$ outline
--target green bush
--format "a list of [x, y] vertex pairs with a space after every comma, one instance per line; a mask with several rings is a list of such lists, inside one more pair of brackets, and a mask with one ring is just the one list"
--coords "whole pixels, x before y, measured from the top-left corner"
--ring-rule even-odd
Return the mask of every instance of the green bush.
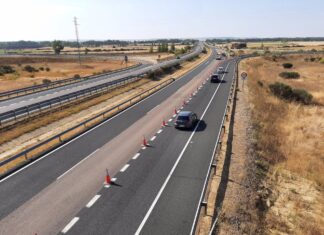
[[40, 72], [41, 71], [44, 71], [44, 67], [39, 67]]
[[31, 73], [33, 72], [37, 72], [38, 70], [33, 67], [29, 65], [25, 65], [27, 66], [24, 66], [24, 70]]
[[291, 99], [292, 95], [292, 88], [288, 85], [279, 82], [275, 82], [277, 83], [271, 84], [270, 83], [269, 88], [272, 93], [276, 96], [280, 98], [289, 99]]
[[308, 103], [309, 105], [312, 101], [313, 96], [305, 90], [303, 89], [293, 89], [292, 94], [292, 99], [295, 101], [300, 102], [307, 105]]
[[11, 66], [7, 65], [1, 65], [0, 68], [0, 74], [1, 72], [4, 76], [4, 74], [14, 73], [15, 71]]
[[72, 77], [75, 79], [80, 79], [82, 77], [78, 74], [76, 74]]
[[283, 63], [282, 65], [285, 69], [289, 69], [293, 67], [293, 64], [291, 63]]
[[320, 63], [324, 63], [324, 59], [323, 57], [320, 61]]
[[293, 101], [302, 103], [306, 105], [310, 104], [312, 101], [312, 95], [305, 90], [303, 89], [293, 89], [288, 85], [278, 82], [269, 85], [269, 88], [272, 93], [276, 96], [283, 99], [290, 101]]
[[312, 62], [314, 62], [316, 59], [317, 58], [311, 57], [310, 60]]
[[42, 80], [43, 84], [50, 84], [51, 82], [52, 81], [48, 79], [44, 79]]
[[173, 67], [167, 66], [165, 66], [161, 68], [163, 72], [164, 73], [168, 74], [172, 72], [173, 71]]
[[47, 66], [45, 70], [48, 72], [50, 71], [50, 68], [48, 67]]
[[297, 72], [281, 72], [279, 75], [280, 77], [288, 79], [298, 79], [300, 76], [301, 75]]

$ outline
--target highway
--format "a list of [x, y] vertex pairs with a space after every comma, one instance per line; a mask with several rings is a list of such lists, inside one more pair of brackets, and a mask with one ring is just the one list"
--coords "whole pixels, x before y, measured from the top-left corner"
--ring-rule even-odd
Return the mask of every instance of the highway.
[[122, 78], [130, 76], [137, 76], [153, 70], [155, 70], [164, 66], [180, 62], [185, 60], [189, 58], [193, 55], [201, 51], [202, 47], [202, 42], [197, 46], [196, 46], [193, 52], [183, 56], [179, 59], [175, 59], [171, 60], [152, 65], [147, 64], [143, 64], [142, 66], [132, 69], [116, 73], [109, 75], [104, 75], [93, 79], [82, 81], [78, 83], [55, 88], [48, 90], [42, 91], [11, 99], [0, 102], [0, 114], [1, 114], [20, 108], [58, 97], [60, 97], [74, 92], [83, 90], [88, 88], [93, 87], [112, 81]]
[[[81, 219], [67, 231], [77, 234], [113, 234], [119, 226], [119, 234], [132, 234], [139, 228], [153, 201], [157, 200], [140, 231], [145, 234], [155, 228], [156, 218], [166, 213], [168, 207], [164, 206], [163, 201], [168, 200], [172, 193], [176, 204], [183, 195], [183, 202], [192, 202], [192, 207], [185, 207], [187, 216], [172, 219], [174, 230], [179, 226], [179, 220], [187, 221], [183, 231], [189, 229], [197, 208], [197, 193], [201, 192], [201, 182], [211, 157], [218, 133], [220, 116], [222, 117], [234, 68], [234, 62], [225, 62], [224, 66], [229, 66], [224, 83], [216, 84], [206, 83], [185, 107], [194, 111], [203, 119], [195, 131], [177, 131], [169, 126], [160, 131], [161, 121], [172, 116], [174, 108], [182, 104], [184, 98], [188, 98], [216, 68], [218, 62], [211, 58], [183, 77], [150, 97], [45, 156], [10, 176], [0, 181], [0, 234], [56, 234], [65, 229], [71, 220], [76, 216]], [[106, 167], [111, 175], [117, 178], [117, 186], [102, 188]], [[137, 155], [144, 134], [152, 140], [152, 147], [141, 150]], [[158, 191], [165, 183], [163, 191], [157, 199]], [[192, 146], [195, 151], [188, 151]], [[170, 176], [170, 169], [175, 170]], [[152, 136], [159, 132], [156, 138]], [[84, 208], [88, 203], [90, 208]], [[176, 210], [180, 212], [179, 207], [175, 207]], [[103, 206], [98, 208], [103, 202]]]
[[226, 74], [225, 83], [215, 84], [209, 84], [200, 91], [183, 109], [195, 111], [202, 120], [193, 132], [189, 131], [180, 131], [170, 127], [163, 128], [161, 132], [151, 142], [152, 147], [140, 151], [138, 157], [127, 163], [127, 169], [115, 175], [117, 185], [102, 189], [96, 195], [101, 197], [92, 207], [86, 207], [74, 217], [79, 219], [73, 228], [67, 234], [189, 234], [193, 233], [195, 217], [197, 213], [199, 200], [203, 189], [205, 179], [216, 145], [221, 128], [221, 124], [226, 106], [226, 102], [220, 102], [227, 98], [233, 76], [234, 62], [229, 67], [230, 74]]

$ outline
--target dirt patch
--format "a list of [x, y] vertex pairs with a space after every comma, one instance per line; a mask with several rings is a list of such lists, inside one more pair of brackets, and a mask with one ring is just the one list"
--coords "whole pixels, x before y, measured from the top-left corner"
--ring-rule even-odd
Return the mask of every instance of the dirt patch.
[[[103, 59], [105, 58], [98, 59], [84, 58], [83, 57], [81, 67], [76, 59], [67, 58], [41, 57], [4, 57], [0, 58], [0, 65], [11, 65], [16, 72], [10, 74], [6, 74], [0, 77], [0, 92], [26, 87], [43, 83], [43, 79], [47, 79], [54, 81], [72, 77], [77, 74], [81, 76], [89, 76], [98, 73], [107, 72], [123, 68], [126, 66], [123, 61], [119, 60]], [[29, 72], [25, 71], [25, 66], [31, 65], [38, 72]], [[126, 65], [131, 66], [137, 63], [136, 62], [131, 61]]]

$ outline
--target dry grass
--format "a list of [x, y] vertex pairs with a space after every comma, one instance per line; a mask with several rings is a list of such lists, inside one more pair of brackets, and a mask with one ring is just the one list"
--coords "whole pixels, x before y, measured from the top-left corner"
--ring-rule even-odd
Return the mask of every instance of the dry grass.
[[[42, 84], [42, 79], [49, 79], [53, 81], [72, 77], [76, 74], [83, 76], [93, 75], [95, 73], [107, 72], [119, 69], [124, 68], [125, 64], [121, 60], [101, 59], [83, 59], [81, 67], [75, 59], [63, 58], [58, 58], [24, 57], [0, 57], [0, 65], [11, 65], [17, 72], [13, 74], [7, 74], [3, 76], [0, 76], [0, 92], [24, 87], [38, 84]], [[44, 71], [30, 73], [23, 70], [25, 65], [30, 65], [37, 69], [41, 67], [46, 68], [50, 68], [50, 72]], [[136, 64], [136, 63], [131, 61], [127, 64], [130, 66]]]
[[[295, 88], [303, 88], [312, 93], [318, 103], [323, 104], [324, 90], [323, 64], [303, 61], [303, 56], [288, 56], [275, 61], [264, 58], [256, 58], [245, 60], [240, 64], [241, 70], [247, 71], [249, 75], [248, 86], [250, 91], [249, 96], [257, 141], [256, 148], [257, 154], [261, 159], [265, 159], [273, 165], [270, 169], [271, 174], [264, 182], [269, 185], [277, 196], [265, 219], [269, 234], [324, 234], [322, 219], [324, 215], [323, 201], [324, 195], [323, 191], [324, 187], [324, 124], [323, 120], [324, 114], [324, 107], [320, 105], [305, 106], [295, 103], [288, 103], [273, 96], [269, 93], [267, 88], [269, 84], [278, 81], [286, 83]], [[283, 70], [281, 62], [292, 62], [295, 67], [292, 71], [298, 71], [301, 75], [301, 80], [285, 80], [276, 76]], [[262, 80], [263, 86], [257, 83]], [[287, 187], [293, 189], [287, 191]]]

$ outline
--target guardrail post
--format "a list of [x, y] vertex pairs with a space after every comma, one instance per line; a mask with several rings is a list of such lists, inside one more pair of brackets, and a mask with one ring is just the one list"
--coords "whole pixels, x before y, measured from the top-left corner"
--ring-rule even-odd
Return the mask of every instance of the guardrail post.
[[214, 162], [211, 166], [213, 170], [214, 168], [214, 175], [216, 175], [216, 165], [217, 167], [216, 162]]
[[207, 212], [207, 200], [206, 202], [205, 200], [201, 202], [201, 207], [205, 208], [204, 209], [204, 213], [206, 216]]
[[222, 132], [225, 133], [225, 125], [223, 123], [222, 128]]

